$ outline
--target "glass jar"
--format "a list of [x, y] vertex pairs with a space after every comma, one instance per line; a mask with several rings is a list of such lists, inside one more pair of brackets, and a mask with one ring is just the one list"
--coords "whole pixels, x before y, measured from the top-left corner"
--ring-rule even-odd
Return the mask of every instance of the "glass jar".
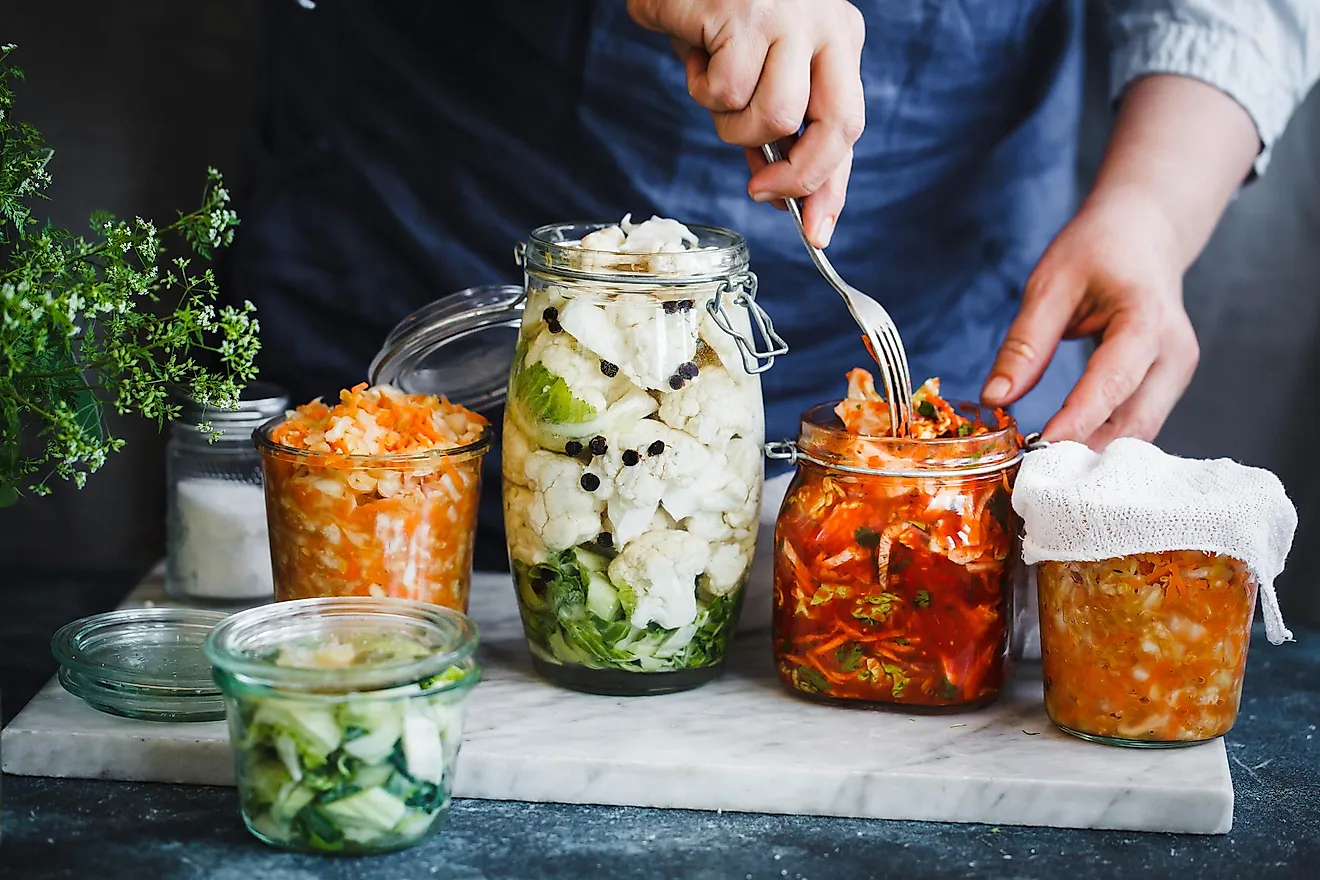
[[448, 812], [463, 724], [465, 698], [481, 677], [473, 656], [478, 636], [466, 615], [427, 603], [358, 597], [291, 601], [238, 612], [214, 628], [205, 645], [225, 700], [243, 820], [251, 832], [266, 843], [294, 850], [356, 854], [380, 853], [409, 847], [440, 828]]
[[1238, 711], [1258, 584], [1244, 563], [1230, 557], [1189, 550], [1135, 555], [1096, 562], [1040, 562], [1038, 574], [1042, 656], [1046, 713], [1065, 732], [1096, 742], [1135, 747], [1189, 746], [1221, 736], [1233, 727]]
[[343, 596], [412, 599], [467, 611], [481, 480], [481, 459], [490, 447], [489, 435], [467, 446], [405, 455], [338, 455], [318, 453], [282, 445], [271, 437], [284, 418], [263, 424], [253, 435], [263, 470], [276, 600]]
[[271, 600], [273, 589], [260, 458], [250, 442], [253, 429], [288, 408], [288, 395], [281, 389], [267, 383], [253, 382], [243, 390], [236, 411], [221, 410], [181, 399], [181, 415], [172, 425], [166, 453], [167, 530], [166, 591], [176, 599], [214, 605], [239, 605]]
[[[778, 515], [774, 545], [773, 648], [779, 679], [790, 691], [818, 699], [929, 710], [961, 710], [986, 705], [998, 697], [1006, 679], [1020, 526], [1009, 499], [1022, 456], [1022, 442], [1013, 423], [985, 434], [934, 440], [863, 436], [847, 432], [828, 402], [804, 412], [797, 444], [773, 444], [770, 457], [796, 461], [797, 470]], [[974, 404], [959, 404], [963, 412], [980, 412]], [[997, 424], [989, 413], [980, 414], [985, 424]]]
[[786, 349], [757, 303], [745, 239], [723, 228], [691, 227], [699, 241], [692, 250], [654, 254], [617, 253], [583, 249], [578, 242], [607, 224], [564, 224], [538, 228], [521, 251], [527, 296], [510, 374], [502, 438], [505, 521], [518, 602], [534, 667], [554, 683], [589, 692], [625, 695], [676, 691], [698, 686], [718, 673], [735, 626], [756, 540], [762, 482], [764, 421], [759, 375]]

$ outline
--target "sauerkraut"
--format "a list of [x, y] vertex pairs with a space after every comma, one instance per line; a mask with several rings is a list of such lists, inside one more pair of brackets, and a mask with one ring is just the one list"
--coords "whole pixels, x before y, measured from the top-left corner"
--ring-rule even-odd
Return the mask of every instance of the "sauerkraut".
[[276, 600], [355, 595], [416, 599], [466, 611], [480, 486], [480, 461], [489, 444], [485, 418], [432, 395], [408, 395], [392, 387], [359, 385], [343, 392], [333, 408], [316, 399], [260, 432]]
[[1194, 743], [1221, 736], [1233, 726], [1238, 711], [1257, 586], [1246, 565], [1235, 559], [1193, 550], [1133, 555], [1099, 562], [1043, 562], [1039, 570], [1040, 628], [1046, 708], [1052, 721], [1067, 731], [1104, 740], [1142, 744]]

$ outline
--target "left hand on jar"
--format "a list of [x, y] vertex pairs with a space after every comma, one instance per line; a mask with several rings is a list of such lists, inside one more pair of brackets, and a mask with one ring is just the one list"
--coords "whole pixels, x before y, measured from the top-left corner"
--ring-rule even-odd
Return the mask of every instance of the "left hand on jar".
[[1101, 450], [1114, 438], [1130, 436], [1152, 441], [1190, 381], [1199, 358], [1198, 342], [1182, 301], [1182, 275], [1176, 231], [1159, 207], [1137, 187], [1124, 187], [1095, 194], [1050, 245], [1026, 285], [1019, 313], [1008, 331], [982, 395], [986, 405], [1005, 406], [1019, 399], [1038, 382], [1061, 339], [1097, 336], [1100, 340], [1081, 379], [1043, 431], [1046, 441], [1077, 440]]

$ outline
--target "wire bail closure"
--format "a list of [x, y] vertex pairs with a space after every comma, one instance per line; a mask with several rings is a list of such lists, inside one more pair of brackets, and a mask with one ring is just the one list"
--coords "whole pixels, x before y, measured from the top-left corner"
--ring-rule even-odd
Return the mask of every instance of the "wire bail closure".
[[[756, 275], [750, 271], [729, 278], [725, 281], [712, 299], [705, 306], [719, 328], [734, 339], [742, 358], [745, 371], [752, 376], [762, 373], [773, 367], [775, 358], [786, 354], [789, 349], [785, 340], [775, 332], [772, 320], [768, 314], [754, 299], [759, 285]], [[743, 334], [734, 328], [731, 316], [725, 306], [724, 297], [731, 293], [733, 297], [733, 304], [748, 310], [754, 330], [752, 334]], [[756, 331], [769, 347], [761, 351], [757, 348]]]
[[824, 469], [859, 475], [919, 479], [962, 478], [997, 473], [1011, 468], [1023, 460], [1025, 452], [1020, 451], [1012, 457], [1004, 460], [965, 468], [952, 467], [917, 469], [889, 469], [861, 467], [825, 461], [802, 451], [794, 441], [785, 440], [766, 442], [763, 449], [766, 458], [775, 461], [785, 461], [795, 465], [806, 462]]

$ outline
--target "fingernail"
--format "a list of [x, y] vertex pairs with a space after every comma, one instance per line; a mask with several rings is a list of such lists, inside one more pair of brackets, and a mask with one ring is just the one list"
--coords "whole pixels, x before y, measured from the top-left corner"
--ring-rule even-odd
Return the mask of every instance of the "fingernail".
[[994, 402], [1002, 399], [1008, 395], [1011, 390], [1011, 384], [1010, 380], [1002, 376], [995, 376], [990, 379], [985, 386], [982, 393], [982, 398], [989, 402]]
[[751, 194], [751, 198], [758, 203], [764, 203], [770, 201], [774, 198], [774, 195], [768, 191], [757, 191], [752, 193]]
[[832, 235], [835, 228], [836, 218], [832, 215], [824, 218], [819, 225], [817, 235], [820, 241], [819, 248], [823, 250], [828, 247], [832, 239]]

